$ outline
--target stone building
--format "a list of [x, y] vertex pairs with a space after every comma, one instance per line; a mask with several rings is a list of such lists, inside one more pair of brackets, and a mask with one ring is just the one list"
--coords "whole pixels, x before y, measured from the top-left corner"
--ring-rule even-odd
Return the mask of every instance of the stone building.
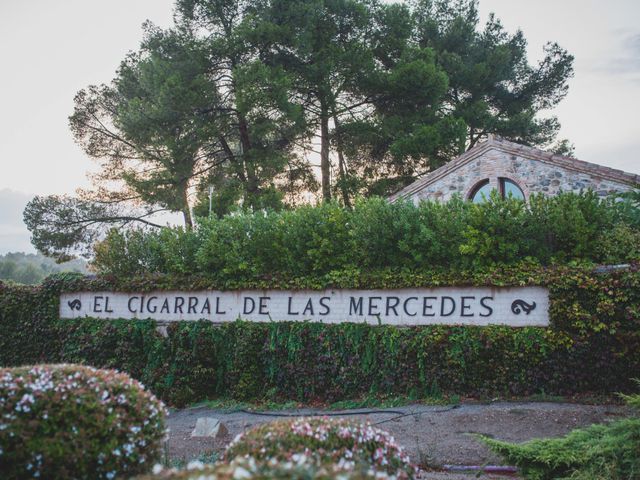
[[603, 196], [613, 193], [632, 190], [640, 184], [640, 175], [633, 174], [603, 166], [555, 154], [490, 136], [488, 140], [478, 144], [463, 154], [404, 188], [390, 197], [390, 201], [401, 199], [409, 199], [415, 202], [424, 199], [446, 201], [456, 194], [473, 201], [480, 201], [494, 189], [498, 190], [501, 195], [510, 195], [527, 200], [532, 193], [555, 195], [560, 192], [592, 190]]

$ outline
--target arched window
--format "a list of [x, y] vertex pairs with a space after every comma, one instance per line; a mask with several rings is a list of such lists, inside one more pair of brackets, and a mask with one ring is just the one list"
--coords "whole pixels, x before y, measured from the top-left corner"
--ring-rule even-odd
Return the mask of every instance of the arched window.
[[[514, 181], [504, 177], [500, 177], [498, 180], [499, 193], [502, 198], [512, 198], [524, 201], [525, 200], [525, 196], [521, 188]], [[490, 183], [490, 179], [485, 179], [476, 184], [469, 194], [468, 199], [474, 203], [480, 203], [486, 201], [489, 197], [492, 190], [494, 189]]]
[[520, 200], [525, 200], [524, 194], [522, 190], [516, 183], [511, 180], [507, 178], [500, 178], [499, 180], [501, 197], [505, 198], [509, 197]]
[[474, 203], [480, 203], [488, 199], [492, 188], [488, 179], [487, 179], [478, 183], [471, 192], [469, 196], [469, 200], [470, 200]]

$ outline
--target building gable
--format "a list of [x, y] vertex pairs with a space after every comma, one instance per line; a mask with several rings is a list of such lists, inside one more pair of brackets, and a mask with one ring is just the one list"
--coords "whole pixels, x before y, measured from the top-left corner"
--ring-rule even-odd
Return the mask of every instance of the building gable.
[[633, 174], [603, 166], [548, 152], [490, 136], [488, 140], [479, 144], [455, 159], [401, 190], [389, 198], [391, 202], [401, 199], [410, 199], [414, 201], [425, 199], [447, 201], [456, 193], [466, 198], [479, 183], [488, 180], [491, 186], [497, 189], [501, 178], [509, 179], [520, 187], [526, 199], [533, 192], [554, 195], [562, 191], [578, 191], [591, 189], [604, 196], [611, 193], [631, 190], [640, 183], [640, 175]]

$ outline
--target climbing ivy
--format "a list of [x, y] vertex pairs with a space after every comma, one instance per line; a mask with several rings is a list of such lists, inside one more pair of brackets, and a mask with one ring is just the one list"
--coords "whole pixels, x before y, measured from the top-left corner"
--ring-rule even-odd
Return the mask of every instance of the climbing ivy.
[[[87, 277], [69, 274], [50, 277], [39, 287], [12, 286], [0, 283], [0, 365], [70, 362], [120, 369], [139, 379], [159, 397], [175, 405], [223, 397], [251, 400], [337, 401], [371, 394], [412, 396], [416, 398], [439, 393], [478, 396], [526, 395], [544, 392], [548, 394], [607, 393], [632, 390], [631, 379], [640, 369], [640, 273], [638, 264], [623, 270], [596, 274], [591, 266], [579, 265], [544, 268], [528, 262], [508, 267], [495, 266], [477, 270], [428, 272], [393, 269], [363, 272], [352, 269], [313, 276], [227, 281], [197, 276], [155, 275], [131, 277]], [[352, 323], [334, 324], [283, 322], [257, 323], [238, 321], [218, 326], [206, 321], [172, 323], [163, 337], [152, 320], [59, 319], [58, 313], [60, 292], [111, 290], [119, 291], [190, 290], [244, 288], [302, 289], [435, 287], [445, 285], [509, 286], [544, 285], [550, 290], [550, 327], [517, 327], [427, 326], [403, 328]]]

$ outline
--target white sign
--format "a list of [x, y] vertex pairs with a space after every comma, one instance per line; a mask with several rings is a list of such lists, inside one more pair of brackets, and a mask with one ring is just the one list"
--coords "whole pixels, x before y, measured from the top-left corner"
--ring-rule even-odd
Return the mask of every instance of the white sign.
[[259, 322], [308, 320], [326, 323], [359, 322], [404, 326], [441, 324], [460, 325], [548, 326], [549, 322], [548, 314], [549, 298], [548, 289], [541, 287], [489, 288], [481, 287], [442, 287], [438, 288], [367, 290], [333, 289], [321, 291], [302, 290], [290, 291], [283, 290], [203, 291], [194, 292], [162, 291], [143, 293], [97, 292], [64, 293], [60, 297], [60, 317], [69, 319], [88, 317], [103, 319], [151, 319], [164, 322], [205, 319], [216, 323], [229, 322], [240, 319]]

